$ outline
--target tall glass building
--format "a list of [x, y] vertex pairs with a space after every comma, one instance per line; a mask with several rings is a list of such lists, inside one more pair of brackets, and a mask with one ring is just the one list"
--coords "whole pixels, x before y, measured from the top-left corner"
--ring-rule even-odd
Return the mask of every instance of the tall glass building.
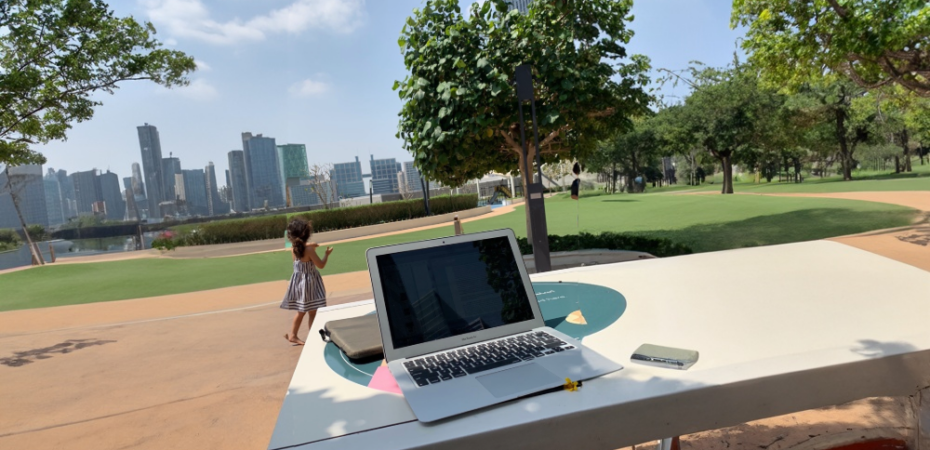
[[333, 164], [333, 169], [330, 175], [332, 180], [335, 182], [338, 195], [341, 198], [352, 198], [366, 195], [360, 161], [357, 156], [354, 162], [339, 163]]
[[61, 169], [55, 172], [60, 185], [62, 200], [62, 209], [65, 221], [78, 215], [76, 204], [76, 199], [72, 180], [68, 175], [66, 171]]
[[[309, 177], [309, 168], [307, 159], [306, 148], [305, 144], [286, 144], [277, 146], [278, 156], [280, 164], [280, 170], [281, 178], [284, 182], [285, 192], [288, 187], [300, 185], [300, 179]], [[290, 206], [299, 206], [292, 201]]]
[[250, 201], [248, 193], [247, 176], [247, 172], [244, 159], [244, 151], [238, 150], [228, 151], [229, 177], [228, 185], [232, 193], [232, 200], [230, 203], [231, 208], [237, 212], [246, 212], [250, 211]]
[[210, 216], [223, 214], [227, 214], [229, 211], [229, 206], [221, 200], [215, 172], [215, 167], [212, 161], [210, 161], [204, 170], [206, 186], [208, 213]]
[[70, 175], [74, 188], [77, 211], [78, 215], [93, 215], [93, 203], [103, 200], [100, 193], [99, 179], [98, 181], [96, 170], [81, 172], [75, 172]]
[[107, 171], [106, 173], [102, 173], [98, 176], [100, 191], [100, 199], [104, 201], [106, 212], [106, 220], [121, 221], [125, 219], [126, 207], [122, 195], [119, 177], [114, 173]]
[[404, 179], [407, 185], [407, 189], [411, 192], [415, 192], [422, 191], [422, 187], [420, 178], [420, 174], [413, 161], [405, 162], [403, 164]]
[[182, 172], [181, 166], [179, 158], [174, 157], [162, 158], [162, 171], [163, 177], [162, 188], [164, 191], [165, 200], [170, 201], [176, 199], [178, 194], [175, 185], [176, 175]]
[[181, 173], [176, 175], [176, 182], [179, 199], [184, 201], [187, 208], [188, 214], [193, 215], [205, 216], [209, 215], [205, 175], [204, 170], [198, 169], [193, 170], [182, 170]]
[[393, 158], [381, 159], [376, 160], [372, 154], [370, 162], [371, 176], [371, 185], [374, 194], [386, 194], [399, 192], [397, 180], [397, 173], [402, 170], [399, 163]]
[[242, 134], [244, 151], [247, 173], [247, 183], [249, 188], [252, 208], [264, 208], [266, 204], [270, 208], [279, 208], [285, 206], [284, 189], [278, 158], [277, 147], [274, 138], [264, 137], [260, 134], [256, 135], [247, 132]]
[[48, 224], [51, 227], [63, 224], [65, 221], [60, 185], [55, 170], [50, 168], [43, 179], [46, 207], [47, 210]]
[[[27, 225], [41, 225], [45, 227], [49, 227], [46, 203], [45, 187], [42, 176], [42, 165], [24, 165], [8, 168], [9, 174], [13, 178], [12, 185], [18, 200], [19, 209]], [[0, 173], [0, 186], [4, 187], [0, 196], [0, 228], [22, 228], [10, 193], [5, 191], [7, 180], [6, 170]]]
[[166, 196], [162, 184], [164, 179], [162, 172], [162, 153], [158, 131], [156, 127], [146, 123], [142, 126], [137, 127], [140, 145], [145, 184], [148, 202], [148, 209], [151, 217], [158, 217], [159, 203], [165, 200], [173, 200], [173, 198]]

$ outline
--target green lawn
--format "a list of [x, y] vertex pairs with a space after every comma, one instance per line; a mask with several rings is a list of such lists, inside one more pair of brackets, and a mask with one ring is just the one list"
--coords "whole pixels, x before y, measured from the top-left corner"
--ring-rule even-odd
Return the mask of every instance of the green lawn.
[[[879, 203], [826, 199], [752, 196], [694, 195], [619, 195], [586, 196], [576, 202], [563, 195], [546, 200], [549, 234], [571, 234], [579, 231], [598, 232], [604, 231], [631, 232], [649, 236], [669, 238], [688, 245], [698, 252], [810, 240], [906, 225], [915, 217], [915, 210]], [[186, 260], [164, 259], [153, 260], [143, 259], [118, 262], [49, 266], [0, 275], [0, 311], [147, 297], [286, 279], [290, 274], [289, 254], [284, 253], [267, 253], [236, 257]], [[346, 243], [337, 245], [324, 274], [334, 274], [367, 269], [363, 254], [371, 247], [445, 236], [453, 233], [451, 226], [430, 230]], [[518, 235], [526, 234], [523, 207], [512, 213], [464, 224], [466, 232], [512, 227]], [[281, 293], [268, 294], [269, 299], [277, 298]]]
[[[860, 171], [853, 172], [853, 181], [844, 182], [840, 176], [820, 177], [808, 177], [801, 183], [776, 182], [778, 181], [755, 183], [750, 173], [745, 175], [739, 180], [734, 182], [734, 193], [822, 193], [849, 192], [884, 191], [930, 191], [930, 164], [920, 165], [919, 161], [915, 159], [912, 164], [913, 172], [897, 174], [892, 172]], [[697, 191], [720, 191], [722, 181], [722, 174], [707, 178], [706, 183], [696, 187], [677, 185], [659, 188], [647, 187], [647, 192], [657, 193], [662, 192]], [[680, 181], [687, 182], [687, 173]]]

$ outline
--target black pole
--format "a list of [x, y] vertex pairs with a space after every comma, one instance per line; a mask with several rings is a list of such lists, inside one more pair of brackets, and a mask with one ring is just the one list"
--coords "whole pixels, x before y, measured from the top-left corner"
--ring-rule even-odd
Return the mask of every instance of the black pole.
[[535, 98], [531, 102], [531, 113], [533, 122], [534, 134], [534, 144], [536, 149], [535, 160], [537, 168], [538, 174], [539, 183], [543, 184], [543, 179], [541, 171], [541, 149], [539, 148], [538, 131], [535, 108]]
[[373, 204], [373, 188], [370, 183], [370, 204]]

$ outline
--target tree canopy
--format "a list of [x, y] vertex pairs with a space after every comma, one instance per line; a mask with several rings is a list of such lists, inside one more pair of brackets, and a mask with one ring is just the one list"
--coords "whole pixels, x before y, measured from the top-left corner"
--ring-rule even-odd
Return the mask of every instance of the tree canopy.
[[103, 0], [6, 0], [0, 3], [0, 105], [0, 163], [16, 165], [46, 162], [42, 154], [30, 149], [30, 145], [63, 139], [73, 123], [89, 120], [102, 102], [91, 97], [97, 90], [113, 94], [119, 82], [130, 80], [150, 80], [167, 87], [187, 84], [186, 74], [196, 69], [194, 59], [179, 51], [164, 49], [154, 37], [155, 30], [151, 23], [140, 24], [130, 17], [116, 17]]
[[[646, 92], [648, 58], [627, 55], [625, 47], [634, 33], [627, 28], [632, 0], [609, 0], [532, 2], [527, 15], [508, 8], [508, 1], [494, 0], [473, 4], [466, 17], [455, 0], [429, 0], [406, 21], [398, 41], [409, 75], [393, 84], [403, 102], [398, 132], [418, 168], [431, 179], [455, 186], [491, 172], [510, 173], [523, 168], [516, 92], [511, 83], [517, 65], [533, 64], [539, 144], [543, 163], [578, 157], [594, 151], [598, 141], [617, 129], [630, 128], [632, 116], [646, 113], [650, 97]], [[532, 160], [536, 152], [533, 142], [530, 109], [526, 107], [528, 157]]]
[[762, 68], [767, 80], [775, 85], [798, 86], [823, 74], [825, 70], [845, 75], [862, 87], [873, 89], [890, 84], [897, 84], [920, 95], [930, 97], [930, 1], [918, 0], [734, 0], [731, 21], [732, 26], [742, 25], [749, 27], [743, 47], [750, 55], [750, 62]]

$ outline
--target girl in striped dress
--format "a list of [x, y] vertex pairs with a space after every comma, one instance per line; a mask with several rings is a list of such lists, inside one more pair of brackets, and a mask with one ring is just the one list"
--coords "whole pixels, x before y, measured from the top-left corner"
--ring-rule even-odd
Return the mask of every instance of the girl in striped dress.
[[292, 324], [291, 333], [285, 334], [285, 338], [290, 342], [297, 345], [305, 344], [297, 336], [304, 315], [308, 315], [308, 330], [312, 325], [318, 308], [326, 306], [326, 291], [318, 269], [323, 269], [326, 265], [333, 248], [328, 246], [325, 251], [325, 255], [321, 260], [315, 251], [319, 244], [308, 242], [312, 231], [311, 224], [304, 219], [296, 218], [287, 227], [288, 238], [292, 244], [292, 255], [294, 270], [287, 291], [279, 308], [297, 311]]

